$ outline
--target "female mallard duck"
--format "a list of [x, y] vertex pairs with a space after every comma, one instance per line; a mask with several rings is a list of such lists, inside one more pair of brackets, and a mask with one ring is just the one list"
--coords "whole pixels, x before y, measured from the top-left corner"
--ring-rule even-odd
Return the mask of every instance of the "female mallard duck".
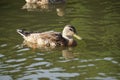
[[80, 38], [77, 34], [76, 36], [76, 29], [71, 25], [66, 25], [63, 30], [62, 33], [58, 32], [50, 31], [40, 33], [38, 32], [29, 32], [22, 30], [18, 29], [17, 31], [21, 36], [22, 34], [22, 38], [23, 37], [25, 41], [36, 44], [40, 47], [49, 47], [64, 46], [76, 46], [77, 44], [75, 40], [74, 41], [73, 36], [80, 40], [81, 40], [81, 36]]
[[34, 3], [33, 4], [38, 2], [38, 0], [25, 0], [27, 4], [28, 3], [32, 3], [30, 4]]
[[52, 4], [61, 3], [65, 3], [65, 0], [24, 0], [28, 3], [32, 3], [43, 4]]

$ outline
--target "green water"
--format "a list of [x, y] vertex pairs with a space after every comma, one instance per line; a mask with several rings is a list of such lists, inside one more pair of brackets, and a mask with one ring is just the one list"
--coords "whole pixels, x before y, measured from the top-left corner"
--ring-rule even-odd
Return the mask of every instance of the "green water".
[[[44, 8], [40, 7], [36, 9], [21, 9], [24, 4], [25, 6], [25, 1], [23, 0], [1, 0], [0, 3], [0, 80], [119, 80], [120, 78], [120, 22], [120, 1], [112, 0], [67, 0], [67, 3], [63, 5], [64, 4], [58, 5], [50, 5]], [[49, 30], [62, 31], [63, 27], [67, 24], [70, 24], [75, 26], [79, 35], [84, 39], [80, 41], [79, 40], [75, 40], [78, 42], [78, 46], [73, 48], [47, 50], [43, 50], [39, 49], [33, 50], [32, 48], [26, 47], [22, 47], [23, 40], [21, 36], [17, 34], [16, 29], [20, 28], [24, 28], [29, 30], [38, 31], [45, 31]], [[60, 9], [60, 13], [56, 11]]]

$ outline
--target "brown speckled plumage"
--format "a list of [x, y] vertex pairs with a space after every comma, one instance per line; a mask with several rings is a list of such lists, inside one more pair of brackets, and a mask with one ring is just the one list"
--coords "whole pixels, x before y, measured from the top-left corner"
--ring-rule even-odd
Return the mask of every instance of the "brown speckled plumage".
[[[75, 40], [74, 41], [73, 37], [76, 33], [76, 29], [72, 26], [70, 25], [66, 25], [65, 28], [64, 28], [62, 33], [58, 32], [50, 31], [39, 33], [40, 32], [35, 33], [37, 32], [29, 32], [22, 30], [18, 29], [17, 32], [21, 35], [22, 35], [25, 41], [32, 43], [37, 44], [37, 46], [42, 47], [50, 47], [65, 46], [76, 46], [77, 44]], [[82, 39], [78, 36], [77, 37], [78, 39]]]

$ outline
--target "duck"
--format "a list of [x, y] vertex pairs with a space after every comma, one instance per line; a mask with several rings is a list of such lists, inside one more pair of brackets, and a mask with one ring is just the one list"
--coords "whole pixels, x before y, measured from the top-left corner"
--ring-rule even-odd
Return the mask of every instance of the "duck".
[[48, 4], [56, 4], [61, 3], [65, 3], [65, 0], [25, 0], [27, 4], [28, 3], [37, 4], [43, 4], [41, 5]]
[[77, 46], [77, 42], [75, 41], [73, 37], [77, 38], [79, 40], [83, 39], [79, 36], [77, 34], [75, 27], [71, 25], [65, 25], [65, 26], [62, 32], [51, 31], [39, 32], [35, 32], [27, 31], [23, 29], [17, 29], [17, 33], [21, 35], [23, 37], [24, 41], [28, 42], [29, 43], [35, 44], [40, 47], [50, 47], [54, 48], [58, 46], [60, 47], [65, 46], [63, 47], [68, 47]]
[[24, 0], [27, 2], [25, 3], [34, 4], [38, 2], [38, 0], [37, 0]]

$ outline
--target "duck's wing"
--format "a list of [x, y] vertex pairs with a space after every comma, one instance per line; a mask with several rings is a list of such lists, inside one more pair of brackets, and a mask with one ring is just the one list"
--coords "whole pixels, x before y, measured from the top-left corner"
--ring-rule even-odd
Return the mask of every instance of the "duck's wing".
[[39, 37], [43, 39], [48, 40], [48, 39], [52, 41], [53, 39], [53, 41], [57, 41], [63, 38], [61, 33], [60, 32], [48, 31], [49, 32], [44, 32], [39, 34]]
[[63, 35], [59, 32], [49, 31], [50, 32], [45, 32], [40, 34], [40, 38], [44, 40], [45, 42], [51, 46], [65, 46], [67, 42], [66, 41], [62, 36]]

